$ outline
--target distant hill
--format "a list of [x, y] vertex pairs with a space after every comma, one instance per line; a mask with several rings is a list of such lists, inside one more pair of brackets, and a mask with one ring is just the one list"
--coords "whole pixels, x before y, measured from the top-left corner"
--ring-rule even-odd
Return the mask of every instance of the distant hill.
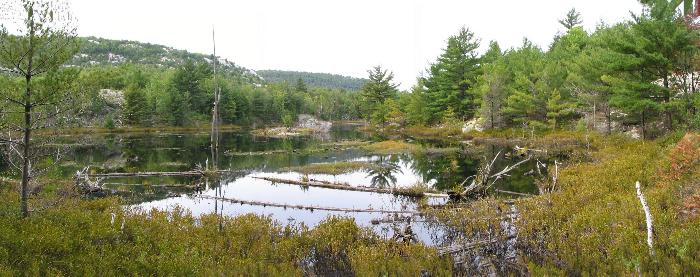
[[289, 71], [273, 70], [259, 70], [255, 72], [267, 82], [279, 82], [286, 81], [293, 85], [300, 77], [308, 86], [315, 87], [321, 87], [350, 90], [360, 90], [367, 79], [358, 78], [332, 74]]
[[[186, 60], [189, 59], [195, 62], [211, 62], [211, 55], [192, 53], [184, 50], [180, 50], [161, 45], [124, 40], [115, 40], [93, 37], [81, 38], [81, 49], [71, 62], [67, 65], [80, 66], [118, 64], [128, 63], [159, 66], [169, 68], [174, 68], [181, 64]], [[260, 84], [262, 80], [254, 71], [247, 69], [225, 59], [219, 58], [219, 64], [222, 72], [241, 78], [249, 83]]]

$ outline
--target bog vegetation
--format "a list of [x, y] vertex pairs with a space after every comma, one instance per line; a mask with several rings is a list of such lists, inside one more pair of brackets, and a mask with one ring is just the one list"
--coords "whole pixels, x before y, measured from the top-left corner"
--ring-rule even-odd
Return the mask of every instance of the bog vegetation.
[[[3, 6], [8, 18], [18, 13], [16, 22], [3, 22], [0, 31], [0, 143], [5, 154], [0, 162], [0, 275], [248, 275], [421, 275], [480, 274], [455, 257], [421, 244], [387, 240], [347, 218], [330, 217], [312, 229], [300, 224], [281, 224], [268, 217], [252, 215], [229, 217], [213, 214], [196, 217], [184, 209], [142, 211], [128, 207], [118, 198], [87, 198], [74, 191], [73, 182], [46, 174], [62, 155], [45, 147], [57, 133], [85, 132], [71, 127], [129, 130], [203, 130], [211, 122], [215, 91], [220, 91], [218, 110], [223, 124], [257, 128], [264, 125], [293, 126], [301, 113], [332, 121], [362, 120], [369, 123], [366, 130], [392, 140], [338, 144], [332, 147], [353, 147], [379, 155], [413, 153], [426, 156], [464, 150], [459, 148], [429, 148], [409, 142], [412, 138], [454, 142], [519, 144], [516, 154], [545, 153], [556, 160], [536, 181], [540, 194], [506, 201], [492, 194], [452, 199], [448, 205], [432, 207], [423, 202], [421, 213], [458, 234], [484, 240], [469, 247], [477, 249], [478, 271], [487, 262], [500, 273], [547, 275], [697, 275], [700, 271], [700, 134], [700, 94], [698, 90], [699, 36], [690, 1], [643, 0], [644, 11], [614, 25], [600, 24], [593, 30], [583, 29], [579, 13], [572, 9], [560, 22], [562, 30], [545, 50], [525, 39], [521, 46], [503, 50], [495, 41], [482, 54], [478, 35], [465, 26], [447, 39], [443, 51], [410, 91], [400, 91], [390, 70], [379, 66], [369, 69], [367, 79], [294, 72], [268, 71], [259, 74], [219, 58], [137, 42], [78, 37], [68, 8], [41, 0], [23, 0], [21, 6]], [[288, 168], [305, 174], [340, 174], [356, 170], [389, 171], [393, 170], [361, 161]], [[647, 244], [648, 224], [639, 199], [645, 196], [653, 219], [653, 244]], [[451, 197], [465, 189], [466, 182], [452, 184]], [[485, 241], [503, 243], [505, 250], [479, 244]], [[429, 190], [421, 183], [412, 188], [418, 195]], [[517, 231], [517, 239], [502, 234]], [[481, 172], [487, 184], [491, 174]], [[635, 189], [635, 182], [641, 182], [640, 194]], [[230, 151], [229, 155], [254, 155]]]

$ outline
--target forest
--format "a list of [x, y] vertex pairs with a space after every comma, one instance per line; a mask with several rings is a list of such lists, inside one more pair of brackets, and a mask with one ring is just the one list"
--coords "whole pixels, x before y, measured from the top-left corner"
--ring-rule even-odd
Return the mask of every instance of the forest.
[[212, 31], [213, 53], [201, 54], [150, 43], [79, 36], [70, 5], [54, 0], [22, 0], [4, 3], [0, 26], [0, 271], [0, 276], [129, 275], [359, 276], [588, 276], [592, 275], [689, 276], [700, 274], [700, 157], [700, 0], [639, 0], [644, 9], [617, 23], [598, 23], [592, 31], [583, 27], [582, 14], [573, 8], [551, 24], [561, 28], [546, 48], [525, 38], [519, 46], [503, 49], [497, 41], [484, 42], [468, 25], [455, 30], [409, 90], [400, 87], [391, 68], [381, 65], [369, 67], [364, 78], [325, 73], [249, 69], [216, 55], [216, 37]]

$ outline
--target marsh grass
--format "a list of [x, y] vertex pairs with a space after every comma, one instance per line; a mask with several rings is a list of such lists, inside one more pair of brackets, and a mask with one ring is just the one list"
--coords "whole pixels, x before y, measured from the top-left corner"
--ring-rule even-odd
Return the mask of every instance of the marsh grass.
[[396, 154], [407, 153], [419, 150], [420, 146], [413, 144], [401, 141], [393, 140], [388, 140], [386, 141], [378, 142], [367, 145], [361, 148], [365, 150], [375, 154], [385, 154], [383, 155]]
[[302, 166], [294, 167], [290, 167], [281, 169], [287, 171], [292, 171], [304, 174], [320, 174], [337, 175], [359, 171], [365, 171], [373, 169], [379, 165], [373, 163], [367, 162], [352, 161], [350, 162], [344, 162], [324, 163], [310, 164]]
[[[330, 217], [314, 228], [293, 224], [283, 225], [265, 216], [249, 215], [219, 218], [215, 215], [192, 216], [189, 212], [176, 208], [169, 212], [124, 210], [119, 200], [114, 198], [93, 200], [71, 199], [58, 206], [34, 214], [26, 219], [19, 218], [16, 193], [3, 188], [0, 192], [0, 199], [4, 203], [0, 208], [0, 276], [22, 275], [39, 276], [182, 275], [285, 276], [344, 274], [383, 276], [418, 275], [424, 270], [435, 276], [449, 276], [450, 261], [438, 258], [435, 250], [418, 244], [406, 245], [383, 241], [369, 230], [358, 226], [352, 219]], [[219, 221], [222, 227], [219, 232]]]

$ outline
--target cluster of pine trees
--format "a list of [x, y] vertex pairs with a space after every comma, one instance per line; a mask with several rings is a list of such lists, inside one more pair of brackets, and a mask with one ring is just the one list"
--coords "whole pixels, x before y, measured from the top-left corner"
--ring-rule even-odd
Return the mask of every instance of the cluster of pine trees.
[[[203, 62], [198, 63], [188, 60], [183, 64], [172, 70], [154, 66], [128, 64], [113, 66], [95, 66], [83, 68], [78, 75], [76, 86], [84, 91], [84, 118], [98, 118], [111, 111], [116, 112], [108, 122], [116, 121], [118, 116], [124, 125], [135, 126], [187, 126], [208, 122], [211, 115], [215, 79], [221, 92], [221, 114], [223, 123], [244, 125], [255, 124], [281, 124], [290, 125], [296, 122], [298, 114], [311, 114], [327, 120], [359, 119], [358, 109], [359, 95], [348, 91], [324, 88], [309, 88], [301, 79], [294, 83], [283, 82], [267, 84], [263, 86], [244, 82], [234, 76], [226, 76], [225, 72], [214, 79], [212, 64]], [[99, 93], [107, 89], [123, 92], [124, 102], [118, 107]]]
[[399, 93], [392, 81], [394, 75], [378, 67], [369, 71], [369, 81], [363, 89], [364, 108], [368, 119], [379, 125], [391, 124], [401, 126], [413, 125], [424, 126], [457, 123], [474, 119], [480, 120], [484, 128], [526, 127], [533, 129], [586, 128], [599, 121], [598, 128], [611, 132], [615, 125], [637, 126], [645, 137], [677, 128], [700, 128], [700, 116], [696, 111], [700, 104], [700, 93], [697, 93], [698, 41], [698, 29], [666, 1], [648, 1], [643, 14], [633, 16], [629, 21], [610, 26], [601, 24], [591, 33], [581, 27], [580, 14], [573, 9], [560, 22], [566, 31], [557, 35], [548, 50], [544, 51], [525, 38], [520, 47], [504, 50], [495, 42], [490, 43], [487, 51], [479, 54], [480, 40], [466, 27], [449, 38], [443, 52], [409, 93]]

